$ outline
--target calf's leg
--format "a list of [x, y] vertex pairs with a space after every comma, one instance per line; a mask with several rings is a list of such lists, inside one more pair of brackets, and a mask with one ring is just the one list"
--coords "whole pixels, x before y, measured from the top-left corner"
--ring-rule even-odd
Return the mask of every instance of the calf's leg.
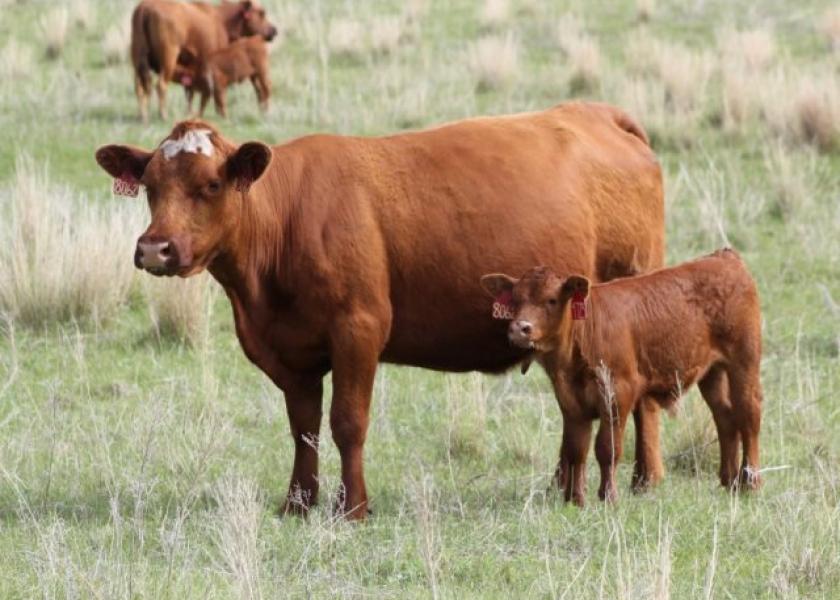
[[318, 469], [318, 453], [320, 429], [322, 417], [322, 381], [320, 377], [313, 378], [300, 378], [287, 385], [285, 391], [286, 406], [295, 447], [293, 468], [286, 501], [280, 514], [306, 514], [311, 507], [316, 504], [319, 490]]
[[731, 487], [737, 483], [740, 433], [736, 423], [729, 396], [729, 386], [726, 373], [722, 367], [715, 366], [697, 383], [702, 396], [711, 410], [717, 431], [720, 451], [720, 469], [719, 473], [721, 485], [725, 487]]
[[757, 365], [749, 367], [740, 370], [732, 368], [728, 372], [730, 387], [732, 408], [736, 425], [740, 433], [743, 454], [741, 467], [737, 482], [740, 489], [758, 489], [761, 484], [759, 473], [759, 444], [758, 437], [760, 431], [762, 392]]
[[586, 460], [590, 445], [592, 424], [590, 419], [583, 419], [571, 420], [567, 428], [564, 416], [564, 427], [563, 450], [564, 456], [560, 457], [566, 468], [564, 492], [565, 501], [570, 501], [581, 507], [585, 505], [586, 482]]
[[595, 441], [595, 451], [601, 472], [601, 481], [598, 494], [601, 500], [611, 502], [617, 500], [617, 490], [615, 480], [616, 465], [622, 454], [623, 448], [623, 436], [627, 418], [636, 399], [627, 384], [620, 383], [615, 386], [614, 398], [602, 398], [600, 426]]
[[631, 485], [631, 489], [635, 492], [642, 492], [660, 482], [664, 476], [664, 468], [661, 455], [660, 440], [660, 406], [654, 398], [645, 396], [634, 410], [633, 415], [636, 432], [635, 453], [635, 462]]

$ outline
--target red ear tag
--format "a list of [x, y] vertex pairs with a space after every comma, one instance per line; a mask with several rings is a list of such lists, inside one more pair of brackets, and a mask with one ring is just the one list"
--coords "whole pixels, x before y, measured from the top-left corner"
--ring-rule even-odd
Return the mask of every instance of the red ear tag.
[[114, 179], [112, 190], [115, 195], [129, 197], [137, 197], [139, 192], [140, 183], [134, 176], [127, 172], [118, 178]]
[[235, 189], [240, 192], [247, 192], [250, 188], [253, 183], [253, 179], [246, 177], [241, 177], [236, 180]]
[[571, 311], [573, 320], [582, 320], [586, 319], [586, 312], [585, 293], [578, 291], [573, 294], [571, 302]]
[[506, 291], [497, 296], [492, 306], [492, 315], [494, 319], [511, 320], [515, 317], [512, 308], [512, 295], [510, 291]]

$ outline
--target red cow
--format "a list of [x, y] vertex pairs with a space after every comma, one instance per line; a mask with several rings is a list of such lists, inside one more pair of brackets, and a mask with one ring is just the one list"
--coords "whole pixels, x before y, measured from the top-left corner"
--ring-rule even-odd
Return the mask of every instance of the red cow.
[[[137, 242], [136, 265], [154, 274], [188, 276], [208, 269], [224, 288], [232, 306], [238, 338], [247, 356], [283, 390], [296, 449], [286, 510], [306, 511], [318, 494], [318, 439], [322, 413], [322, 377], [332, 371], [331, 430], [342, 460], [341, 505], [351, 519], [368, 514], [362, 459], [375, 372], [380, 361], [451, 371], [501, 372], [522, 361], [529, 352], [510, 345], [505, 338], [507, 322], [487, 318], [488, 302], [477, 280], [484, 273], [500, 269], [522, 272], [532, 264], [549, 264], [559, 272], [582, 272], [600, 281], [662, 264], [664, 217], [661, 171], [641, 129], [622, 111], [601, 104], [571, 103], [536, 113], [465, 120], [433, 129], [376, 138], [312, 135], [271, 147], [257, 141], [238, 145], [204, 122], [180, 122], [158, 148], [151, 151], [111, 144], [96, 151], [97, 163], [134, 192], [137, 182], [146, 187], [152, 222]], [[639, 481], [661, 477], [661, 464], [655, 443], [636, 456]], [[640, 417], [644, 433], [658, 431], [655, 411]]]

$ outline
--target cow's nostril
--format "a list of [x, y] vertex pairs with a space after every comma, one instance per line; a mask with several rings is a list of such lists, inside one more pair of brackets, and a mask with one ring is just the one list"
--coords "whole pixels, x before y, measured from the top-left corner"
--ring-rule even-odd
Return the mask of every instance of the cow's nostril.
[[532, 330], [532, 326], [528, 323], [525, 323], [520, 326], [520, 330], [522, 334], [526, 335], [530, 335], [530, 334]]
[[167, 244], [161, 248], [160, 251], [161, 256], [169, 258], [168, 257], [172, 255], [171, 254], [171, 245]]

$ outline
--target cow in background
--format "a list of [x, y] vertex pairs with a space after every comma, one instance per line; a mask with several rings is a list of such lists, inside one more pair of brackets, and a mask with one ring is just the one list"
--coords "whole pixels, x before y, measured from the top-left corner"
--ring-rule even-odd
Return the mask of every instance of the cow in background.
[[[166, 86], [175, 77], [177, 63], [181, 63], [199, 75], [205, 73], [207, 58], [215, 51], [242, 37], [259, 36], [268, 41], [272, 40], [278, 31], [268, 20], [265, 11], [258, 3], [248, 0], [233, 2], [224, 1], [217, 6], [201, 2], [183, 3], [170, 0], [143, 0], [135, 9], [132, 16], [131, 33], [131, 56], [135, 79], [135, 89], [143, 122], [148, 121], [148, 105], [151, 94], [152, 72], [159, 73], [157, 85], [160, 118], [166, 119]], [[191, 97], [188, 92], [188, 100], [191, 105]]]
[[[564, 473], [566, 499], [583, 506], [585, 489], [585, 465], [591, 438], [591, 420], [601, 419], [594, 450], [601, 469], [600, 499], [616, 499], [615, 466], [622, 453], [624, 427], [628, 415], [647, 397], [669, 408], [695, 382], [712, 412], [717, 429], [721, 455], [720, 478], [722, 486], [755, 489], [760, 485], [758, 442], [761, 414], [762, 390], [760, 381], [761, 335], [760, 308], [756, 285], [738, 254], [728, 248], [692, 262], [638, 276], [592, 286], [588, 278], [578, 275], [558, 277], [550, 268], [533, 268], [518, 280], [502, 274], [482, 277], [482, 284], [495, 298], [505, 294], [513, 314], [507, 337], [518, 347], [532, 349], [552, 379], [569, 431], [569, 463]], [[739, 441], [744, 450], [739, 469]]]
[[[285, 512], [306, 512], [318, 498], [318, 443], [321, 428], [324, 376], [332, 373], [331, 431], [342, 461], [338, 506], [349, 518], [364, 519], [369, 509], [362, 462], [374, 379], [379, 361], [446, 371], [502, 372], [522, 362], [531, 352], [507, 343], [507, 321], [489, 317], [490, 303], [478, 282], [482, 274], [500, 270], [521, 272], [535, 264], [548, 264], [560, 272], [581, 272], [597, 280], [661, 266], [664, 252], [664, 205], [661, 169], [640, 127], [622, 111], [604, 104], [574, 102], [533, 113], [468, 119], [426, 130], [372, 138], [314, 134], [271, 147], [260, 142], [234, 143], [204, 121], [180, 122], [158, 148], [147, 150], [121, 145], [106, 145], [95, 153], [100, 166], [136, 194], [138, 181], [147, 191], [152, 222], [138, 240], [134, 263], [152, 274], [186, 277], [207, 269], [223, 287], [231, 303], [237, 335], [244, 352], [284, 393], [295, 453]], [[658, 414], [652, 410], [640, 415], [638, 437], [648, 442], [636, 456], [636, 483], [662, 476], [657, 444]]]

